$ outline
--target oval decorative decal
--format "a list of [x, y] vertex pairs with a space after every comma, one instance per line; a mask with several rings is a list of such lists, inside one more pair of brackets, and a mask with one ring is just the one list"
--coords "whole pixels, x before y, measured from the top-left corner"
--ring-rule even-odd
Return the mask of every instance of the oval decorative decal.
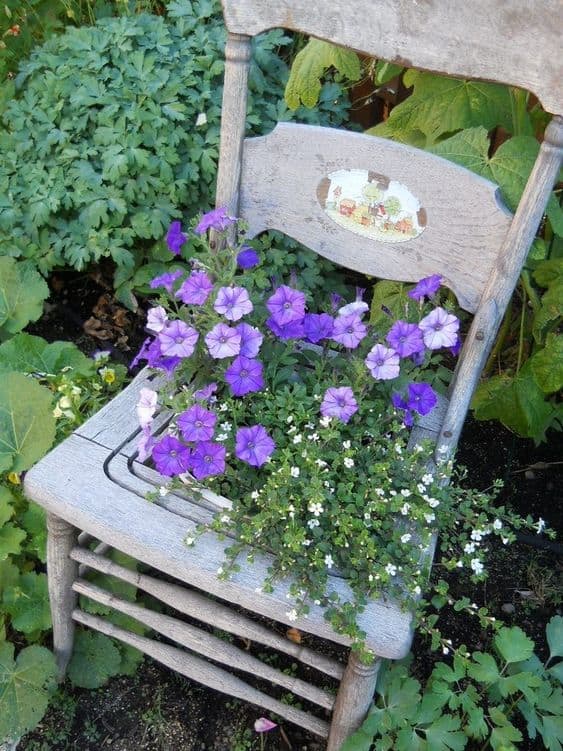
[[426, 224], [426, 213], [418, 200], [404, 185], [381, 174], [361, 169], [343, 169], [330, 174], [319, 183], [317, 190], [318, 200], [324, 210], [333, 221], [351, 232], [382, 242], [395, 243], [407, 241], [417, 237], [424, 231]]

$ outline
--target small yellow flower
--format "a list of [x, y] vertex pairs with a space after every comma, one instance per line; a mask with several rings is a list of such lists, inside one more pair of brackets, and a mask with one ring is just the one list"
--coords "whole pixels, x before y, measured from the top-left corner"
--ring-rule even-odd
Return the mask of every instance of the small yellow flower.
[[103, 381], [108, 384], [112, 384], [115, 382], [116, 378], [115, 370], [112, 368], [103, 367], [105, 368], [100, 369], [99, 373]]
[[11, 472], [9, 473], [8, 474], [8, 481], [13, 484], [17, 485], [21, 484], [21, 480], [19, 474], [15, 472]]

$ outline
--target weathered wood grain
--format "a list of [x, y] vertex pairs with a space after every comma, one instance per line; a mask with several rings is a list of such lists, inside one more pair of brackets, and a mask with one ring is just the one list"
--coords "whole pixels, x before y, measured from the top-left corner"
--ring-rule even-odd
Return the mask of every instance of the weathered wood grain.
[[561, 113], [563, 109], [561, 82], [563, 75], [561, 47], [561, 30], [563, 26], [563, 4], [558, 0], [546, 0], [530, 3], [525, 0], [507, 0], [491, 3], [486, 0], [474, 0], [470, 3], [452, 2], [448, 0], [415, 0], [411, 1], [381, 0], [331, 0], [313, 4], [308, 0], [279, 0], [275, 3], [262, 0], [222, 0], [227, 27], [233, 33], [255, 35], [274, 26], [298, 31], [405, 66], [429, 70], [463, 78], [474, 78], [502, 82], [530, 90], [539, 98], [546, 110], [552, 113]]
[[104, 557], [78, 547], [71, 552], [71, 557], [86, 567], [118, 578], [131, 584], [174, 608], [181, 613], [240, 637], [285, 653], [327, 675], [337, 679], [342, 678], [344, 668], [339, 662], [279, 635], [274, 631], [234, 610], [191, 589], [128, 569]]
[[190, 679], [221, 692], [265, 708], [273, 712], [323, 738], [328, 737], [328, 723], [292, 706], [283, 703], [253, 688], [237, 677], [203, 659], [183, 650], [152, 640], [125, 630], [97, 616], [75, 609], [72, 616], [76, 622], [115, 638], [141, 651], [170, 668]]
[[[497, 186], [452, 162], [414, 148], [372, 136], [328, 128], [282, 123], [266, 136], [245, 140], [241, 181], [240, 214], [248, 223], [251, 237], [266, 229], [276, 229], [301, 242], [337, 264], [380, 278], [412, 282], [435, 273], [443, 274], [445, 284], [455, 292], [462, 307], [473, 313], [494, 266], [496, 255], [509, 227], [511, 215], [499, 201]], [[317, 189], [322, 179], [340, 169], [360, 169], [369, 170], [404, 184], [419, 201], [427, 216], [426, 228], [419, 236], [400, 243], [386, 243], [358, 235], [337, 224], [326, 214], [317, 197]]]

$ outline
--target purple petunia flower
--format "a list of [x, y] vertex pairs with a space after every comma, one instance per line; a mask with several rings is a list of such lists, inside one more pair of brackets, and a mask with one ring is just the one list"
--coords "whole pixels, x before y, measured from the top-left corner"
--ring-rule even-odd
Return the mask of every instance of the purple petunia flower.
[[436, 293], [440, 287], [442, 282], [442, 276], [437, 274], [421, 279], [414, 288], [407, 293], [410, 298], [419, 301], [423, 301], [425, 297], [431, 298]]
[[394, 350], [398, 353], [400, 357], [405, 357], [424, 350], [423, 333], [416, 324], [412, 324], [398, 319], [393, 325], [386, 337], [386, 340]]
[[452, 356], [457, 357], [458, 356], [460, 352], [462, 347], [462, 342], [458, 332], [456, 342], [450, 349], [450, 354], [451, 352]]
[[413, 353], [410, 357], [411, 360], [415, 365], [420, 367], [424, 363], [426, 350], [421, 350], [421, 351]]
[[355, 301], [344, 306], [338, 309], [337, 314], [339, 316], [355, 313], [361, 316], [369, 310], [369, 305], [363, 301], [363, 294], [365, 293], [365, 289], [356, 286], [356, 297]]
[[137, 414], [140, 426], [143, 427], [150, 425], [151, 423], [158, 404], [158, 394], [154, 390], [147, 388], [141, 388], [139, 394], [139, 400], [136, 405]]
[[175, 476], [184, 473], [188, 468], [190, 456], [190, 449], [173, 436], [166, 435], [152, 447], [152, 458], [158, 471], [161, 474], [167, 476]]
[[143, 462], [147, 460], [151, 456], [155, 441], [151, 432], [151, 425], [147, 424], [142, 429], [137, 446], [137, 457], [138, 461]]
[[174, 255], [180, 254], [182, 245], [186, 242], [187, 238], [181, 231], [181, 221], [173, 221], [171, 224], [166, 237], [166, 241], [169, 249]]
[[335, 292], [330, 292], [330, 303], [332, 311], [336, 313], [340, 306], [344, 298], [340, 294]]
[[304, 328], [304, 335], [307, 340], [312, 343], [317, 343], [323, 339], [327, 339], [332, 337], [334, 325], [334, 319], [327, 313], [319, 314], [306, 314], [303, 322]]
[[277, 727], [277, 724], [268, 719], [269, 718], [261, 717], [256, 720], [254, 724], [254, 728], [257, 733], [262, 733], [267, 732]]
[[259, 391], [264, 387], [263, 372], [263, 367], [261, 361], [241, 356], [237, 356], [225, 373], [225, 381], [230, 385], [231, 393], [235, 396], [243, 396], [249, 393]]
[[253, 358], [257, 356], [263, 341], [263, 335], [258, 329], [244, 322], [239, 324], [234, 328], [241, 335], [240, 355], [250, 358]]
[[164, 328], [168, 321], [168, 317], [165, 309], [161, 306], [157, 306], [150, 309], [147, 314], [147, 322], [146, 327], [147, 331], [157, 334]]
[[170, 295], [172, 292], [172, 288], [175, 281], [183, 274], [182, 270], [177, 269], [177, 270], [170, 272], [165, 273], [156, 277], [152, 279], [149, 285], [151, 289], [156, 289], [162, 287], [164, 287]]
[[282, 326], [298, 321], [302, 321], [305, 315], [305, 295], [301, 292], [285, 285], [281, 285], [267, 301], [267, 307], [277, 325]]
[[396, 409], [404, 411], [403, 421], [406, 427], [412, 427], [414, 422], [411, 410], [409, 409], [406, 401], [397, 393], [393, 393], [391, 399], [393, 405]]
[[226, 318], [231, 321], [236, 321], [253, 310], [253, 305], [249, 298], [247, 290], [242, 287], [221, 287], [218, 292], [214, 307], [215, 311]]
[[210, 229], [222, 232], [223, 231], [236, 222], [236, 218], [229, 216], [225, 207], [219, 207], [204, 214], [198, 224], [194, 229], [194, 233], [202, 235]]
[[131, 363], [130, 368], [136, 367], [140, 360], [146, 360], [150, 368], [162, 369], [170, 376], [181, 361], [181, 357], [166, 357], [162, 354], [159, 340], [147, 338], [143, 343], [139, 352]]
[[282, 340], [299, 339], [303, 338], [305, 334], [304, 327], [304, 320], [297, 320], [284, 325], [279, 325], [274, 317], [271, 317], [266, 320], [266, 324], [268, 327], [276, 336]]
[[326, 391], [320, 407], [321, 414], [326, 417], [334, 417], [345, 423], [349, 421], [353, 414], [358, 411], [358, 406], [351, 387], [331, 387]]
[[216, 382], [213, 382], [198, 390], [193, 394], [193, 398], [200, 401], [208, 401], [217, 390], [218, 386]]
[[194, 405], [187, 410], [179, 415], [177, 419], [177, 423], [182, 433], [184, 440], [188, 442], [206, 441], [211, 439], [213, 435], [217, 418], [216, 414], [206, 409], [199, 405]]
[[261, 262], [258, 254], [255, 249], [244, 244], [237, 255], [237, 263], [240, 268], [245, 269], [250, 269], [256, 266]]
[[225, 469], [225, 462], [226, 450], [224, 445], [210, 441], [204, 441], [196, 444], [191, 454], [189, 466], [191, 471], [197, 480], [201, 480], [209, 476], [218, 475], [223, 473]]
[[437, 401], [437, 397], [434, 391], [430, 385], [425, 383], [411, 383], [408, 387], [408, 397], [407, 406], [409, 410], [413, 410], [417, 412], [421, 415], [427, 415], [436, 405]]
[[174, 320], [167, 324], [167, 326], [159, 333], [157, 338], [159, 342], [161, 354], [165, 356], [172, 356], [186, 358], [191, 356], [195, 348], [199, 335], [196, 330], [180, 320]]
[[214, 359], [221, 359], [238, 355], [240, 351], [241, 341], [241, 335], [235, 328], [231, 328], [225, 324], [219, 323], [212, 328], [205, 338], [205, 342], [207, 346], [209, 353]]
[[424, 339], [424, 343], [429, 349], [433, 350], [445, 347], [454, 347], [458, 339], [459, 319], [442, 308], [438, 307], [420, 321], [419, 326], [423, 334]]
[[387, 348], [381, 344], [376, 344], [370, 351], [366, 358], [365, 363], [373, 378], [377, 380], [390, 380], [395, 378], [399, 375], [400, 369], [400, 359], [398, 354], [392, 349]]
[[251, 466], [259, 467], [265, 464], [275, 449], [275, 444], [273, 440], [262, 425], [256, 425], [251, 427], [244, 427], [239, 429], [236, 434], [235, 453], [238, 458]]
[[180, 299], [184, 303], [188, 305], [201, 305], [205, 303], [213, 288], [213, 283], [205, 271], [193, 271], [185, 280], [176, 293], [176, 297]]
[[350, 349], [356, 348], [367, 334], [367, 329], [365, 325], [362, 321], [360, 315], [356, 313], [346, 315], [337, 316], [334, 323], [332, 338], [335, 341]]

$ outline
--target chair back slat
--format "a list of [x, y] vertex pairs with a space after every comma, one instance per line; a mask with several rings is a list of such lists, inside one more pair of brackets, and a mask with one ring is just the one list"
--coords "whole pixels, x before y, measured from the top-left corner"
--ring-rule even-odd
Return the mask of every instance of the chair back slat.
[[392, 0], [327, 0], [321, 3], [313, 3], [309, 0], [277, 0], [271, 3], [260, 0], [222, 0], [226, 24], [230, 32], [252, 36], [271, 28], [280, 27], [298, 31], [402, 65], [464, 78], [473, 78], [506, 83], [532, 91], [549, 113], [563, 112], [561, 89], [563, 74], [563, 56], [561, 52], [561, 31], [563, 27], [563, 3], [559, 0], [505, 0], [498, 2], [475, 0], [466, 3], [449, 0], [414, 0], [407, 2]]
[[384, 139], [335, 129], [285, 123], [279, 125], [268, 136], [246, 139], [244, 143], [238, 212], [248, 223], [251, 237], [266, 229], [280, 230], [336, 263], [371, 276], [410, 282], [439, 272], [467, 311], [474, 312], [494, 265], [499, 248], [510, 224], [511, 215], [501, 202], [495, 185], [467, 170], [435, 155]]

